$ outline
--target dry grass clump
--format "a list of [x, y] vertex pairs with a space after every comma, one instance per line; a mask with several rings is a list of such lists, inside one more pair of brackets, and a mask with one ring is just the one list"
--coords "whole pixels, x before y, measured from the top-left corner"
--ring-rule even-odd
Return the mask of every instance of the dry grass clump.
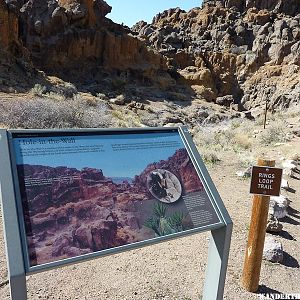
[[204, 148], [210, 149], [216, 151], [232, 151], [239, 152], [245, 150], [249, 150], [252, 146], [252, 141], [248, 133], [253, 131], [247, 130], [247, 134], [240, 124], [235, 130], [231, 127], [214, 131], [212, 129], [210, 132], [206, 131], [200, 131], [195, 134], [195, 142], [199, 147]]
[[113, 112], [112, 110], [112, 115], [115, 119], [115, 127], [141, 127], [141, 120], [139, 116], [133, 112], [128, 110], [126, 112], [114, 110]]
[[248, 151], [243, 152], [239, 153], [238, 154], [238, 165], [242, 168], [247, 168], [251, 166], [255, 165], [255, 156], [252, 152]]
[[93, 107], [88, 106], [87, 103], [78, 97], [75, 100], [71, 99], [63, 101], [58, 101], [54, 99], [44, 98], [37, 98], [30, 100], [23, 101], [25, 100], [2, 101], [0, 104], [0, 123], [1, 123], [10, 128], [83, 128], [106, 127], [111, 126], [111, 115], [107, 107], [101, 105]]
[[267, 145], [273, 145], [276, 143], [283, 143], [288, 141], [289, 140], [287, 127], [285, 122], [281, 121], [282, 122], [277, 122], [270, 125], [264, 130], [260, 134], [259, 138], [262, 144]]
[[204, 162], [210, 164], [216, 164], [220, 162], [222, 160], [219, 157], [217, 152], [213, 150], [205, 149], [202, 151], [201, 152], [201, 156]]
[[35, 96], [40, 96], [40, 97], [44, 95], [45, 94], [47, 90], [46, 86], [44, 86], [40, 84], [35, 84], [33, 88], [30, 90], [30, 94], [34, 95]]
[[97, 95], [96, 95], [98, 99], [103, 100], [109, 100], [109, 98], [106, 94], [102, 93], [97, 93]]
[[238, 148], [239, 148], [243, 150], [247, 150], [251, 148], [252, 146], [252, 142], [248, 135], [244, 133], [240, 132], [236, 132], [234, 135], [233, 139], [234, 145]]
[[33, 88], [31, 89], [29, 93], [34, 96], [44, 97], [48, 97], [54, 99], [61, 100], [72, 98], [77, 95], [78, 91], [75, 85], [71, 83], [62, 81], [60, 81], [54, 85], [48, 86], [48, 87], [44, 85], [39, 84], [35, 84]]
[[219, 129], [215, 130], [211, 129], [211, 130], [206, 129], [204, 130], [199, 129], [198, 132], [195, 133], [194, 138], [195, 143], [201, 148], [214, 150], [215, 151], [220, 151], [227, 150], [231, 148], [231, 143], [233, 136], [233, 135], [232, 131], [226, 129], [226, 130]]

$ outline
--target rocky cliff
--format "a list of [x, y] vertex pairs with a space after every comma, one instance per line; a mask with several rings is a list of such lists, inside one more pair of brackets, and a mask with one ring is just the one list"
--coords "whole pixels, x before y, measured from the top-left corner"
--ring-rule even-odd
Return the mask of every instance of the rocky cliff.
[[247, 108], [252, 108], [260, 104], [267, 97], [269, 98], [270, 106], [274, 108], [289, 106], [290, 102], [299, 102], [299, 95], [300, 87], [299, 83], [300, 9], [300, 3], [296, 0], [283, 1], [279, 0], [261, 1], [225, 0], [227, 1], [204, 1], [203, 8], [196, 8], [186, 12], [178, 8], [162, 12], [156, 16], [151, 24], [140, 22], [133, 27], [138, 36], [161, 53], [169, 58], [170, 65], [179, 72], [187, 83], [191, 85], [199, 96], [211, 101], [227, 105], [236, 103]]
[[[119, 85], [133, 84], [139, 87], [158, 87], [161, 92], [155, 94], [171, 100], [191, 100], [198, 99], [219, 104], [237, 110], [249, 110], [262, 105], [268, 100], [270, 108], [274, 110], [287, 107], [292, 103], [299, 103], [300, 81], [300, 4], [298, 0], [206, 0], [201, 8], [195, 8], [187, 12], [177, 8], [165, 11], [154, 17], [152, 23], [138, 22], [132, 29], [112, 22], [106, 15], [113, 9], [103, 0], [18, 0], [0, 0], [0, 44], [3, 58], [3, 50], [14, 57], [28, 57], [36, 69], [42, 70], [48, 75], [55, 75], [67, 81], [71, 81], [79, 85], [97, 86], [97, 94], [113, 78], [121, 81], [111, 85], [111, 89], [118, 89]], [[2, 73], [12, 72], [8, 67]], [[24, 78], [28, 78], [30, 72], [26, 71]]]
[[157, 72], [163, 72], [166, 68], [164, 57], [158, 53], [149, 50], [142, 41], [131, 36], [129, 29], [113, 22], [105, 17], [112, 9], [104, 0], [51, 0], [9, 1], [0, 0], [0, 22], [4, 24], [0, 29], [1, 36], [0, 45], [10, 52], [10, 48], [15, 44], [21, 44], [30, 52], [30, 58], [37, 69], [45, 71], [48, 75], [57, 75], [68, 81], [76, 79], [81, 81], [88, 76], [89, 81], [96, 76], [107, 74], [117, 74], [124, 73], [123, 76], [144, 77], [149, 79], [154, 78]]
[[4, 0], [0, 0], [0, 45], [2, 50], [7, 50], [12, 52], [15, 54], [17, 54], [15, 50], [18, 48], [19, 40], [19, 29], [18, 18], [14, 11], [10, 10], [8, 6]]

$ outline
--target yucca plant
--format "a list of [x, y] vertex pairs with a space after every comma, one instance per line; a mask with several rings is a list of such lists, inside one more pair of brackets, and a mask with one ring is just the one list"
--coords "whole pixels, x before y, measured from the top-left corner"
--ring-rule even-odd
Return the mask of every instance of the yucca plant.
[[182, 212], [175, 212], [175, 213], [171, 215], [168, 219], [168, 222], [171, 228], [178, 232], [183, 230], [183, 222], [184, 216]]
[[153, 230], [157, 236], [162, 236], [182, 231], [183, 230], [183, 226], [182, 224], [184, 216], [182, 212], [176, 212], [169, 217], [166, 216], [167, 209], [166, 205], [160, 202], [159, 202], [154, 205], [153, 209], [153, 213], [154, 215], [145, 222], [144, 225], [145, 226]]
[[161, 236], [170, 234], [175, 233], [175, 232], [170, 225], [168, 221], [168, 218], [162, 217], [159, 220], [159, 231]]
[[154, 205], [154, 214], [159, 218], [164, 218], [166, 215], [166, 209], [167, 209], [166, 205], [160, 202], [159, 202]]
[[145, 221], [147, 222], [144, 223], [144, 227], [145, 226], [151, 229], [159, 236], [161, 235], [160, 231], [159, 230], [159, 219], [154, 217], [152, 217]]

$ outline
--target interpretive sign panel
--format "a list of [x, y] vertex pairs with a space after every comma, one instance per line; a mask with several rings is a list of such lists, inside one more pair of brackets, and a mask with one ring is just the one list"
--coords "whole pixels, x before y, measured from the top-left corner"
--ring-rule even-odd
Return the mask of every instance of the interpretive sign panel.
[[269, 167], [253, 166], [252, 171], [250, 193], [253, 194], [269, 196], [279, 196], [280, 194], [281, 183], [282, 177], [282, 169], [278, 168]]
[[222, 299], [232, 227], [232, 222], [186, 128], [173, 128], [107, 129], [49, 130], [8, 130], [0, 129], [0, 181], [11, 296], [13, 300], [27, 299], [26, 279], [25, 275], [97, 257], [131, 249], [194, 233], [210, 230], [212, 234], [204, 290], [202, 299]]
[[172, 132], [105, 134], [98, 133], [66, 135], [62, 133], [53, 135], [35, 134], [14, 134], [12, 139], [19, 182], [29, 268], [35, 266], [147, 240], [221, 223], [219, 216], [200, 179], [178, 131]]

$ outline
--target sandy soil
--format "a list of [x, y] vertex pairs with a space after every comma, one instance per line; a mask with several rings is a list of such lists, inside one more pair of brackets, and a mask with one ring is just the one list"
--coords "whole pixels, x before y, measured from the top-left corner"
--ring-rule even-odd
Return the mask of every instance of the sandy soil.
[[[34, 275], [27, 277], [28, 299], [102, 299], [125, 300], [133, 299], [138, 300], [172, 299], [176, 300], [201, 299], [207, 255], [209, 233], [207, 232], [115, 255]], [[247, 292], [241, 287], [240, 282], [246, 245], [251, 212], [251, 195], [249, 195], [249, 180], [242, 180], [236, 177], [235, 172], [239, 169], [234, 153], [227, 154], [218, 165], [208, 166], [210, 173], [233, 220], [234, 224], [224, 298], [229, 300], [252, 299], [259, 299], [257, 294]], [[262, 267], [259, 292], [268, 293], [300, 293], [299, 283], [300, 279], [299, 263], [300, 259], [299, 245], [300, 233], [300, 203], [299, 199], [300, 185], [300, 180], [290, 179], [289, 183], [296, 193], [288, 193], [291, 203], [290, 216], [283, 222], [284, 230], [277, 238], [282, 242], [284, 250], [284, 260], [282, 264], [275, 264], [263, 261]], [[9, 299], [9, 287], [7, 283], [7, 275], [2, 226], [2, 219], [0, 217], [0, 299], [5, 300]], [[277, 160], [291, 149], [300, 152], [300, 138], [296, 138], [288, 144], [280, 146], [268, 152], [271, 157]]]

